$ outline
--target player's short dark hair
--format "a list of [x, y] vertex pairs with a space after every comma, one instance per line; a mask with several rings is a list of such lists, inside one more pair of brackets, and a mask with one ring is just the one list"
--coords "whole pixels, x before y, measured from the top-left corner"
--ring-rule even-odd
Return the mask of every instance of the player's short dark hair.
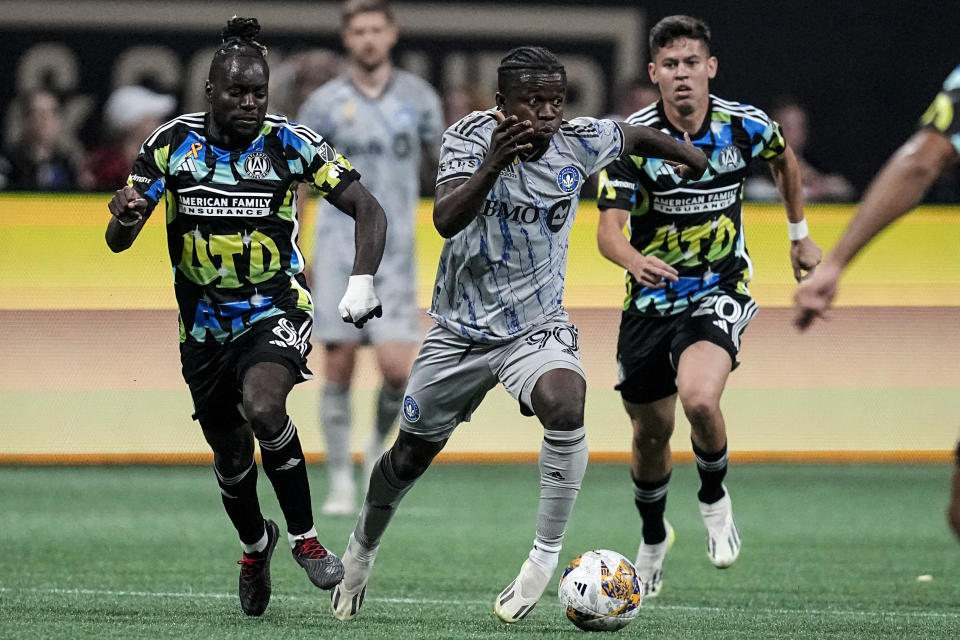
[[389, 23], [395, 24], [394, 16], [391, 8], [386, 0], [346, 0], [342, 6], [341, 15], [341, 27], [346, 28], [347, 24], [356, 16], [363, 13], [369, 13], [373, 12], [383, 14]]
[[211, 69], [218, 63], [229, 57], [244, 56], [249, 56], [265, 60], [267, 53], [267, 48], [259, 42], [254, 39], [260, 32], [261, 28], [257, 19], [232, 16], [227, 23], [221, 34], [222, 44], [216, 51], [211, 62]]
[[711, 31], [708, 25], [700, 19], [685, 15], [672, 15], [662, 19], [654, 25], [649, 34], [649, 45], [651, 58], [655, 58], [659, 49], [667, 46], [676, 39], [683, 38], [702, 41], [709, 53], [711, 42]]
[[503, 57], [497, 70], [498, 76], [498, 90], [503, 91], [509, 87], [515, 87], [521, 85], [521, 75], [527, 73], [560, 74], [566, 81], [565, 68], [555, 54], [543, 47], [527, 46], [521, 46], [511, 50]]

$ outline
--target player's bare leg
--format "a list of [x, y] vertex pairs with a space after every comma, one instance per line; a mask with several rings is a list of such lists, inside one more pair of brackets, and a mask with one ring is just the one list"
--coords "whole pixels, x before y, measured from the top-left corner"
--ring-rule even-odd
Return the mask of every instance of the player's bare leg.
[[635, 564], [643, 585], [645, 597], [656, 597], [662, 588], [664, 560], [674, 540], [674, 532], [664, 516], [669, 482], [672, 470], [672, 453], [670, 443], [675, 424], [676, 393], [665, 398], [649, 403], [640, 404], [624, 401], [624, 406], [630, 418], [633, 429], [631, 471], [634, 488], [635, 504], [642, 519], [642, 538], [637, 553]]
[[727, 568], [738, 558], [741, 545], [740, 534], [733, 518], [730, 496], [722, 482], [726, 474], [728, 458], [726, 428], [719, 404], [731, 367], [731, 358], [726, 350], [711, 342], [700, 341], [685, 349], [679, 359], [677, 380], [680, 402], [691, 425], [691, 437], [698, 470], [701, 478], [701, 488], [698, 494], [700, 509], [707, 532], [707, 553], [712, 563], [719, 568]]
[[356, 357], [356, 345], [349, 343], [332, 343], [324, 346], [324, 383], [320, 405], [320, 421], [326, 447], [326, 465], [329, 483], [328, 495], [320, 511], [325, 515], [351, 515], [356, 513], [356, 487], [349, 447], [352, 417], [351, 400], [351, 387]]
[[563, 537], [586, 469], [588, 454], [583, 424], [586, 383], [579, 373], [568, 369], [552, 369], [539, 377], [531, 395], [532, 408], [544, 427], [544, 437], [539, 458], [540, 482], [540, 497], [534, 545], [516, 578], [498, 595], [494, 603], [494, 612], [503, 622], [512, 623], [521, 620], [531, 612], [550, 582], [557, 565]]
[[947, 510], [947, 517], [949, 525], [958, 538], [960, 538], [960, 443], [958, 443], [956, 454], [952, 485], [950, 501]]
[[351, 620], [358, 614], [364, 599], [366, 587], [381, 540], [400, 502], [416, 481], [426, 470], [435, 456], [444, 446], [447, 440], [429, 441], [401, 430], [393, 446], [384, 453], [374, 467], [362, 509], [356, 526], [348, 541], [343, 560], [345, 570], [343, 580], [332, 590], [331, 599], [334, 616], [342, 621]]
[[288, 538], [294, 559], [305, 571], [313, 584], [324, 589], [330, 589], [343, 577], [343, 567], [337, 556], [328, 552], [319, 542], [313, 520], [309, 486], [303, 452], [296, 428], [286, 413], [286, 399], [294, 383], [294, 375], [287, 366], [274, 362], [257, 362], [244, 373], [242, 384], [244, 414], [260, 444], [262, 466], [272, 485], [286, 521]]
[[364, 447], [363, 468], [363, 479], [369, 478], [375, 464], [387, 447], [387, 439], [396, 423], [402, 404], [407, 380], [417, 353], [417, 344], [410, 342], [387, 342], [376, 345], [375, 349], [377, 361], [382, 377], [382, 383], [378, 391], [373, 426], [368, 436]]

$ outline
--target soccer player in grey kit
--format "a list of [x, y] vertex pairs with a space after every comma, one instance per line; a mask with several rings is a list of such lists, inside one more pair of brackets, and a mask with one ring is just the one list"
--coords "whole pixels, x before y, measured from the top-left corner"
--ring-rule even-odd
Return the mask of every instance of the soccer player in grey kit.
[[315, 337], [324, 344], [324, 382], [320, 404], [320, 420], [326, 444], [330, 491], [321, 511], [327, 515], [356, 514], [355, 488], [349, 446], [351, 415], [350, 393], [358, 345], [372, 344], [383, 381], [377, 393], [374, 423], [364, 448], [365, 478], [385, 447], [384, 440], [396, 421], [407, 380], [421, 335], [414, 260], [414, 230], [422, 149], [435, 162], [443, 128], [440, 98], [425, 80], [391, 65], [390, 54], [398, 35], [392, 12], [384, 0], [347, 0], [342, 9], [342, 39], [350, 59], [347, 71], [310, 94], [297, 119], [345, 152], [388, 215], [388, 237], [383, 263], [374, 280], [383, 301], [384, 319], [358, 329], [342, 322], [337, 307], [343, 283], [353, 268], [353, 223], [320, 198], [313, 251], [311, 287], [316, 301]]
[[673, 160], [681, 176], [697, 178], [707, 166], [703, 153], [651, 128], [586, 117], [563, 121], [566, 81], [564, 69], [554, 54], [540, 47], [520, 47], [509, 52], [498, 69], [497, 109], [469, 114], [446, 130], [442, 144], [433, 217], [435, 226], [445, 240], [439, 263], [430, 314], [437, 324], [428, 332], [406, 387], [398, 439], [373, 468], [365, 502], [344, 554], [345, 577], [332, 593], [333, 615], [342, 620], [352, 619], [360, 608], [379, 543], [401, 499], [430, 464], [459, 423], [469, 419], [488, 391], [501, 382], [526, 415], [536, 415], [545, 430], [539, 461], [540, 495], [534, 545], [516, 578], [495, 598], [494, 613], [506, 623], [516, 622], [526, 616], [540, 599], [556, 568], [564, 532], [586, 468], [587, 452], [584, 424], [585, 377], [579, 358], [578, 335], [562, 305], [569, 237], [584, 179], [627, 151]]

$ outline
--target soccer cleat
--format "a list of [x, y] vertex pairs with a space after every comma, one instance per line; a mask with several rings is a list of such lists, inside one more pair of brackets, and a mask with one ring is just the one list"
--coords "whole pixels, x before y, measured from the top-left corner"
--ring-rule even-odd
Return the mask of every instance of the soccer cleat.
[[[342, 581], [334, 587], [331, 593], [331, 603], [334, 616], [341, 621], [347, 621], [352, 619], [357, 615], [365, 597], [366, 585], [373, 566], [377, 551], [376, 547], [371, 551], [364, 551], [351, 533], [343, 557], [344, 576]], [[361, 558], [361, 551], [364, 558]]]
[[268, 539], [266, 548], [260, 552], [244, 553], [238, 563], [241, 568], [239, 582], [239, 597], [242, 610], [246, 615], [254, 617], [262, 615], [266, 609], [270, 599], [272, 588], [270, 574], [270, 563], [273, 552], [279, 538], [279, 528], [272, 520], [265, 520], [264, 524]]
[[664, 525], [666, 532], [666, 537], [662, 542], [655, 544], [648, 544], [642, 541], [638, 549], [635, 564], [638, 575], [642, 582], [644, 598], [655, 597], [660, 593], [662, 586], [662, 568], [666, 554], [675, 542], [675, 533], [673, 528], [665, 518]]
[[737, 559], [741, 546], [740, 534], [732, 515], [732, 506], [729, 493], [724, 486], [724, 496], [717, 502], [711, 504], [699, 503], [700, 510], [707, 532], [707, 553], [712, 563], [718, 568], [727, 568]]
[[497, 597], [494, 603], [494, 613], [504, 622], [509, 624], [517, 622], [522, 619], [532, 611], [544, 592], [551, 578], [551, 574], [528, 558], [522, 566], [519, 574]]
[[321, 508], [321, 514], [329, 516], [355, 515], [357, 511], [355, 499], [356, 489], [352, 474], [352, 467], [345, 472], [336, 474], [332, 479], [330, 493]]
[[298, 539], [291, 552], [299, 565], [303, 567], [312, 583], [321, 589], [329, 590], [342, 580], [344, 572], [344, 568], [339, 558], [334, 554], [328, 552], [319, 542], [316, 537]]

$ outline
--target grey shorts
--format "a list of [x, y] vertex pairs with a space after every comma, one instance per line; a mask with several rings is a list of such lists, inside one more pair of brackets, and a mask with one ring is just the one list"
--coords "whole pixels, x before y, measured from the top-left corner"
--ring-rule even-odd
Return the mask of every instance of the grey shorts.
[[539, 376], [553, 369], [570, 369], [585, 378], [580, 358], [577, 328], [566, 319], [548, 321], [507, 343], [489, 344], [474, 343], [444, 328], [435, 325], [427, 333], [407, 384], [400, 422], [401, 430], [428, 440], [438, 441], [449, 437], [459, 423], [468, 421], [489, 390], [501, 383], [510, 395], [517, 400], [525, 414], [531, 415], [531, 395]]

